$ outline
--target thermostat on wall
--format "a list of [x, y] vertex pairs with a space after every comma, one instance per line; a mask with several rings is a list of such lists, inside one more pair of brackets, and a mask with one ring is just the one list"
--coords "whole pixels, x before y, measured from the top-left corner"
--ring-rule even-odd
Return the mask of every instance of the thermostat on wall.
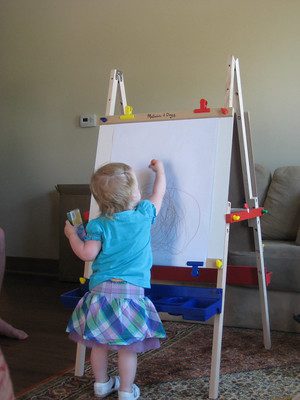
[[81, 115], [80, 118], [80, 126], [83, 127], [93, 127], [97, 126], [97, 118], [96, 114], [91, 114], [93, 115]]

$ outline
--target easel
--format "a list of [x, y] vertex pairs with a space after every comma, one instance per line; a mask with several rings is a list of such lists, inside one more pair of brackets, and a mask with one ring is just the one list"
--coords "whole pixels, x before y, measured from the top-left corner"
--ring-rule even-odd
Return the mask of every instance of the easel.
[[[252, 153], [250, 135], [249, 121], [244, 112], [243, 106], [241, 84], [238, 60], [232, 57], [229, 64], [226, 98], [226, 107], [235, 106], [238, 129], [239, 141], [241, 153], [242, 167], [244, 186], [246, 197], [246, 201], [252, 209], [258, 210], [258, 200], [253, 194], [253, 188], [255, 184], [254, 166], [249, 151]], [[214, 325], [212, 355], [209, 396], [212, 399], [217, 399], [218, 395], [220, 365], [223, 327], [224, 305], [226, 285], [227, 261], [229, 234], [229, 228], [230, 224], [229, 221], [226, 225], [224, 240], [224, 247], [223, 264], [222, 268], [218, 268], [217, 281], [217, 287], [223, 290], [223, 299], [221, 313], [214, 315]], [[264, 339], [264, 344], [266, 348], [270, 348], [271, 344], [265, 276], [263, 258], [263, 251], [260, 227], [259, 212], [256, 217], [251, 217], [249, 224], [254, 230], [254, 235], [256, 254], [260, 296], [262, 312]], [[110, 80], [106, 111], [106, 116], [112, 116], [115, 110], [117, 93], [119, 88], [121, 96], [121, 103], [124, 114], [127, 103], [125, 94], [124, 79], [122, 73], [116, 70], [112, 70]], [[79, 344], [77, 347], [75, 375], [82, 376], [84, 372], [85, 347]], [[97, 208], [93, 198], [91, 201], [91, 216], [93, 218]], [[90, 275], [90, 263], [86, 263], [84, 275], [87, 279]], [[228, 215], [230, 215], [230, 203], [228, 206]], [[234, 213], [238, 214], [239, 210]]]

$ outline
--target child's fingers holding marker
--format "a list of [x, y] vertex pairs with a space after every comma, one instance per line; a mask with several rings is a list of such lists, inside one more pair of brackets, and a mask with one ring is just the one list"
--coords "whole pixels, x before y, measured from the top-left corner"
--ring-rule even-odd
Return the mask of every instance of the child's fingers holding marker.
[[163, 171], [163, 165], [162, 161], [156, 159], [152, 159], [149, 166], [154, 172]]
[[153, 158], [150, 162], [149, 167], [150, 169], [155, 170], [155, 164], [156, 160], [154, 159]]

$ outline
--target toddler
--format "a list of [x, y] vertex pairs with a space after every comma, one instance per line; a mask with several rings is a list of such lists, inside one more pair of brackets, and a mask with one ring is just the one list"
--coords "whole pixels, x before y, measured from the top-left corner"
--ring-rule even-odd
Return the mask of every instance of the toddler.
[[[139, 398], [140, 390], [134, 382], [137, 365], [137, 353], [160, 347], [160, 339], [166, 336], [162, 323], [156, 310], [150, 299], [144, 296], [144, 288], [150, 288], [150, 270], [152, 266], [152, 256], [150, 240], [150, 230], [161, 207], [166, 187], [166, 182], [163, 163], [159, 160], [151, 160], [149, 167], [155, 172], [153, 192], [148, 200], [142, 200], [136, 176], [131, 167], [122, 163], [111, 163], [103, 166], [94, 173], [91, 179], [91, 191], [99, 206], [100, 216], [90, 221], [86, 228], [86, 236], [83, 241], [78, 236], [74, 227], [66, 220], [65, 233], [75, 254], [84, 261], [93, 261], [89, 285], [89, 290], [79, 302], [74, 311], [67, 327], [70, 338], [91, 348], [91, 363], [95, 379], [94, 388], [95, 395], [102, 398], [117, 390], [119, 400], [134, 400]], [[118, 351], [118, 366], [119, 376], [109, 377], [107, 373], [108, 353], [112, 349]]]

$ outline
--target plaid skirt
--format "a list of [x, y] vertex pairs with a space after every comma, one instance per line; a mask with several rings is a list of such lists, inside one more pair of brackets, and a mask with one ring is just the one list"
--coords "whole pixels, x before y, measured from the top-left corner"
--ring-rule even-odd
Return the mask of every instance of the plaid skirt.
[[117, 282], [107, 281], [100, 284], [84, 295], [75, 308], [67, 326], [67, 331], [72, 340], [82, 343], [88, 347], [101, 346], [111, 349], [118, 350], [125, 346], [129, 349], [138, 352], [142, 352], [160, 347], [160, 343], [159, 339], [167, 337], [159, 316], [153, 304], [150, 299], [144, 296], [144, 289], [126, 282]]

